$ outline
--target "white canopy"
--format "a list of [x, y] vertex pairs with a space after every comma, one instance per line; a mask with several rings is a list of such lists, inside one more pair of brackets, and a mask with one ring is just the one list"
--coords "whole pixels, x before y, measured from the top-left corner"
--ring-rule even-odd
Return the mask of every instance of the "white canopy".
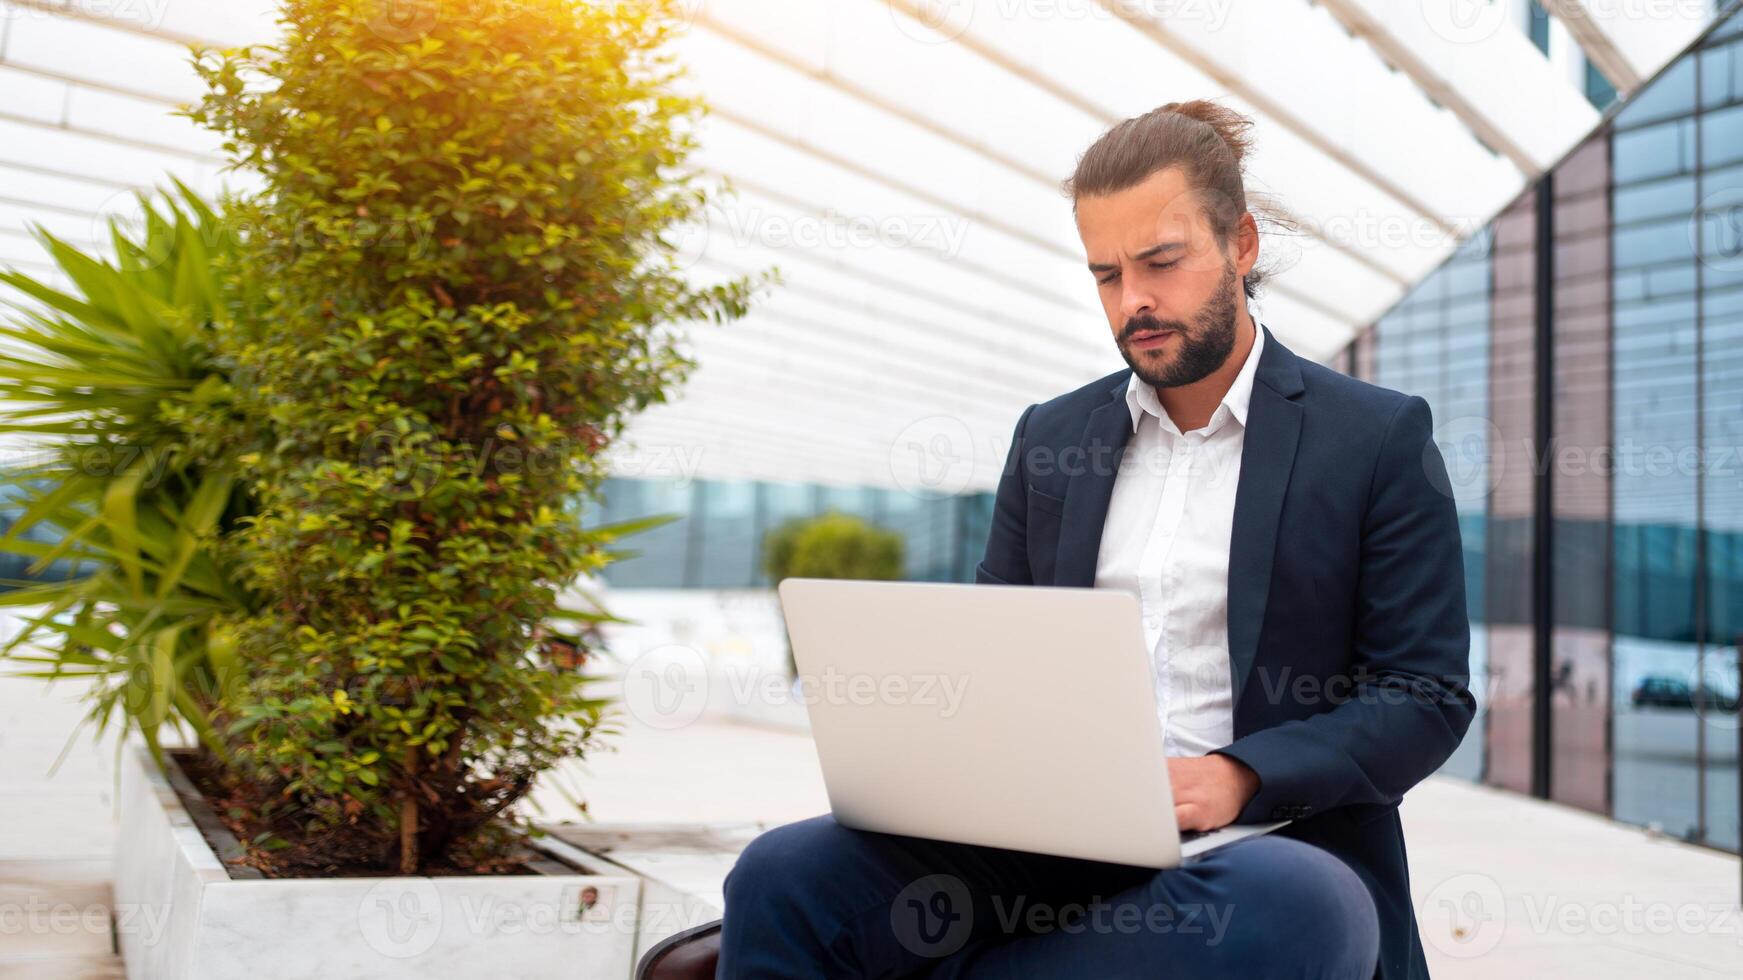
[[[1213, 97], [1257, 120], [1249, 186], [1302, 224], [1301, 235], [1267, 235], [1261, 248], [1278, 272], [1262, 299], [1264, 320], [1284, 343], [1312, 358], [1329, 358], [1598, 121], [1566, 67], [1567, 50], [1546, 58], [1524, 33], [1524, 3], [1459, 0], [1162, 0], [692, 0], [692, 28], [677, 44], [692, 86], [712, 103], [698, 163], [736, 188], [686, 250], [695, 277], [708, 280], [779, 264], [789, 283], [742, 322], [690, 330], [700, 369], [678, 399], [639, 418], [617, 464], [623, 475], [656, 475], [675, 458], [693, 462], [686, 475], [906, 486], [919, 466], [954, 465], [962, 490], [992, 487], [1020, 409], [1120, 367], [1059, 182], [1106, 126], [1169, 101]], [[128, 210], [132, 193], [176, 175], [207, 192], [247, 178], [223, 172], [218, 140], [171, 113], [200, 94], [185, 47], [271, 40], [272, 4], [255, 0], [0, 0], [0, 264], [49, 273], [26, 228], [37, 223], [75, 242], [95, 244], [102, 213]], [[1649, 32], [1609, 14], [1617, 4], [1550, 3], [1558, 37], [1584, 51], [1624, 94], [1691, 40], [1711, 15], [1705, 3], [1657, 4]]]

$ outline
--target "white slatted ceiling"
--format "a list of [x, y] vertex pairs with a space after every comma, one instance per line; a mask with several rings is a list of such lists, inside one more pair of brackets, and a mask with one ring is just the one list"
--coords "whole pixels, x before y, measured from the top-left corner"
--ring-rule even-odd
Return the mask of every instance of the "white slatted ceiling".
[[[1473, 138], [1469, 118], [1437, 106], [1422, 93], [1431, 80], [1388, 68], [1375, 49], [1420, 38], [1350, 36], [1332, 13], [1299, 0], [1199, 6], [1211, 16], [1141, 22], [1113, 15], [1133, 5], [1089, 0], [1028, 5], [993, 0], [952, 4], [959, 17], [937, 30], [909, 16], [909, 0], [696, 0], [694, 25], [673, 49], [716, 110], [702, 125], [699, 167], [738, 188], [688, 240], [689, 270], [704, 282], [778, 263], [790, 284], [742, 322], [686, 330], [701, 368], [675, 399], [638, 417], [618, 458], [627, 474], [684, 459], [683, 475], [881, 485], [904, 484], [916, 433], [942, 439], [973, 467], [965, 488], [993, 486], [1014, 419], [1023, 407], [1120, 367], [1058, 182], [1106, 125], [1168, 101], [1211, 96], [1257, 119], [1250, 183], [1306, 225], [1301, 235], [1267, 234], [1262, 249], [1280, 270], [1264, 300], [1263, 317], [1283, 341], [1309, 357], [1329, 357], [1521, 187], [1525, 174]], [[222, 172], [218, 141], [170, 111], [200, 93], [183, 45], [196, 41], [242, 44], [272, 39], [272, 6], [264, 0], [0, 0], [0, 263], [46, 272], [25, 227], [38, 223], [77, 243], [97, 241], [103, 214], [128, 211], [134, 187], [164, 184], [169, 173], [208, 193], [247, 178]], [[1489, 112], [1535, 154], [1568, 134], [1531, 116], [1569, 105], [1569, 92], [1551, 91], [1500, 112], [1488, 87], [1460, 111]], [[1503, 39], [1508, 58], [1521, 59], [1517, 38]], [[1343, 0], [1374, 12], [1383, 0]], [[1532, 86], [1555, 84], [1539, 71]]]

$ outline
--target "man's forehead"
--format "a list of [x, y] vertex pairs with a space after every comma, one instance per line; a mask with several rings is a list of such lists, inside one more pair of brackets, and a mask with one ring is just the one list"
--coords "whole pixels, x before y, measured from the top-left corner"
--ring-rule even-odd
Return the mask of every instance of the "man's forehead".
[[1091, 213], [1079, 212], [1079, 230], [1092, 260], [1109, 260], [1152, 252], [1159, 246], [1187, 244], [1196, 239], [1203, 217], [1189, 195], [1180, 195], [1167, 201], [1121, 208], [1104, 209]]
[[1189, 190], [1178, 189], [1166, 191], [1139, 186], [1117, 194], [1096, 198], [1086, 198], [1078, 203], [1077, 222], [1083, 234], [1126, 236], [1132, 234], [1143, 236], [1168, 231], [1178, 232], [1188, 230], [1202, 219], [1202, 211], [1197, 205], [1197, 196]]

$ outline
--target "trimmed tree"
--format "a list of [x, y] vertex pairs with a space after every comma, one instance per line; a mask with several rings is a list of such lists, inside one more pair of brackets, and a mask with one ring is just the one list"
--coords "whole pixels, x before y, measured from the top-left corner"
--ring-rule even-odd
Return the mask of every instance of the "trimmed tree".
[[288, 0], [278, 45], [201, 55], [209, 94], [191, 115], [225, 135], [235, 162], [263, 176], [263, 191], [228, 205], [248, 238], [243, 276], [269, 287], [262, 319], [230, 324], [228, 346], [245, 404], [268, 423], [276, 444], [246, 457], [261, 510], [234, 542], [265, 610], [235, 624], [251, 683], [228, 705], [227, 734], [239, 744], [231, 790], [255, 792], [256, 861], [278, 875], [386, 868], [407, 874], [488, 868], [520, 837], [511, 808], [541, 772], [593, 743], [605, 706], [582, 691], [589, 678], [573, 668], [587, 639], [554, 624], [597, 621], [603, 611], [563, 611], [558, 599], [580, 575], [605, 565], [615, 529], [582, 527], [578, 505], [605, 477], [601, 455], [633, 412], [662, 399], [689, 367], [668, 324], [742, 317], [758, 283], [744, 278], [699, 288], [687, 282], [666, 234], [705, 208], [708, 194], [684, 166], [702, 104], [672, 93], [679, 71], [659, 49], [681, 22], [673, 0], [607, 5], [564, 0]]
[[[900, 533], [876, 526], [859, 517], [832, 510], [820, 515], [792, 518], [766, 533], [763, 544], [763, 569], [774, 585], [789, 577], [842, 579], [895, 580], [902, 578], [905, 564], [905, 542]], [[796, 677], [798, 673], [789, 637], [786, 652], [788, 672]]]

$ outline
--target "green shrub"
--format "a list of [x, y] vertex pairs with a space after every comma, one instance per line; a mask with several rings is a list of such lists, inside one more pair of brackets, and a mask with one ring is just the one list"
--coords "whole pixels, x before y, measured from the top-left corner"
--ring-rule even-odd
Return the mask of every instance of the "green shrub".
[[900, 579], [904, 565], [904, 540], [899, 533], [878, 528], [857, 517], [832, 511], [816, 517], [794, 519], [770, 531], [764, 541], [764, 568], [771, 581], [777, 583], [786, 577], [887, 580]]
[[[763, 545], [763, 566], [770, 580], [776, 584], [788, 577], [881, 580], [901, 579], [904, 567], [904, 538], [898, 533], [878, 528], [857, 517], [831, 511], [819, 516], [792, 519], [767, 532]], [[788, 673], [797, 674], [789, 640], [787, 653]]]
[[281, 829], [291, 820], [326, 860], [411, 873], [459, 854], [474, 862], [509, 851], [514, 805], [543, 770], [593, 744], [605, 705], [582, 692], [588, 677], [565, 667], [586, 638], [556, 630], [553, 619], [592, 622], [604, 613], [560, 610], [557, 600], [578, 576], [606, 564], [617, 529], [582, 528], [577, 510], [605, 476], [601, 455], [633, 412], [662, 399], [688, 368], [669, 323], [741, 317], [757, 285], [742, 278], [698, 289], [685, 280], [665, 231], [699, 214], [708, 196], [683, 167], [700, 104], [671, 93], [677, 71], [659, 50], [679, 22], [673, 0], [607, 5], [560, 0], [289, 0], [277, 47], [202, 57], [209, 93], [192, 117], [223, 133], [236, 161], [264, 177], [263, 192], [229, 205], [246, 233], [244, 280], [267, 285], [263, 316], [231, 325], [227, 345], [246, 406], [276, 434], [272, 450], [244, 457], [261, 508], [235, 537], [249, 585], [269, 600], [235, 627], [252, 684], [231, 706], [240, 773], [259, 786]]

